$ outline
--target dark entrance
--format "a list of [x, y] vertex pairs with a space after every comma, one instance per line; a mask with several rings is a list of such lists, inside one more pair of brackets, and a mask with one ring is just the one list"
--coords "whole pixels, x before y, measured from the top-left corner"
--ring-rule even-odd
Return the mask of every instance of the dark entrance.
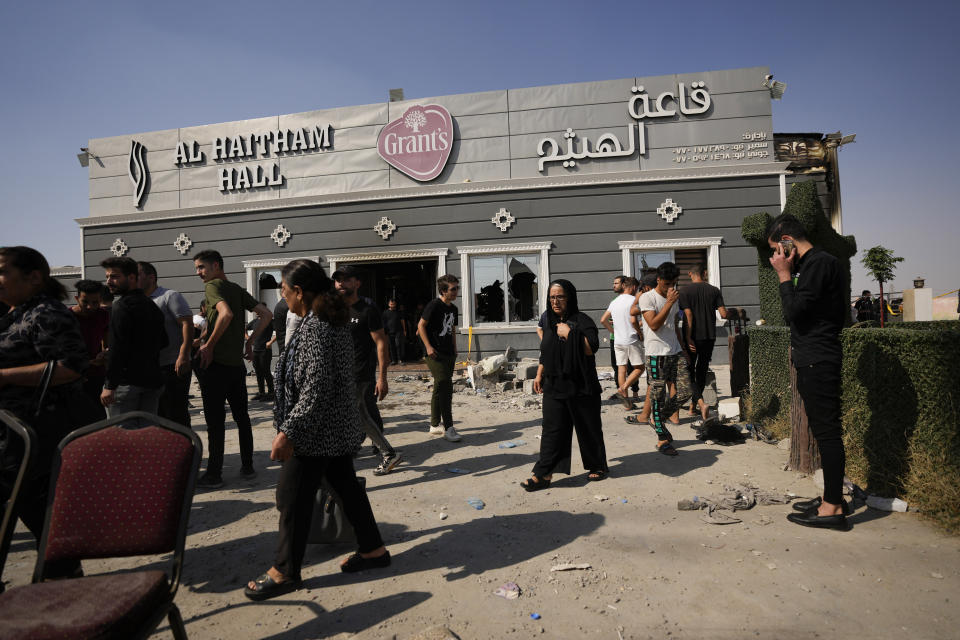
[[393, 298], [409, 312], [414, 313], [419, 303], [424, 305], [436, 296], [437, 260], [419, 261], [369, 262], [348, 263], [361, 272], [362, 284], [358, 294], [373, 300], [381, 310], [386, 310], [388, 301]]
[[361, 286], [358, 295], [371, 299], [381, 311], [386, 310], [391, 299], [395, 299], [402, 314], [407, 328], [407, 338], [405, 346], [397, 356], [401, 360], [414, 361], [422, 357], [420, 341], [416, 335], [416, 325], [423, 307], [436, 296], [437, 260], [408, 260], [407, 261], [346, 263], [360, 271]]

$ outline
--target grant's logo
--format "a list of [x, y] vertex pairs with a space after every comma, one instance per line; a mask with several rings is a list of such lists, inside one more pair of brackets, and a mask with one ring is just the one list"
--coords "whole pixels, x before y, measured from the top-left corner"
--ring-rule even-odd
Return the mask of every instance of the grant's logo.
[[145, 162], [145, 149], [141, 143], [131, 139], [131, 147], [128, 160], [128, 175], [134, 187], [133, 198], [135, 207], [140, 207], [147, 187], [149, 177]]
[[377, 145], [379, 155], [388, 163], [412, 178], [421, 181], [429, 181], [437, 177], [443, 169], [449, 157], [453, 142], [453, 125], [451, 115], [442, 105], [413, 105], [401, 117], [387, 124], [380, 132]]

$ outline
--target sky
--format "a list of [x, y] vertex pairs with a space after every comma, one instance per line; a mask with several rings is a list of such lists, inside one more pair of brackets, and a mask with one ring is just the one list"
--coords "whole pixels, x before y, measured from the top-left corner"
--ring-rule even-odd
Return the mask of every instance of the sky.
[[88, 216], [87, 172], [75, 158], [88, 139], [386, 101], [389, 88], [403, 87], [407, 98], [533, 86], [768, 65], [777, 80], [788, 83], [783, 100], [773, 102], [774, 132], [857, 133], [856, 142], [843, 147], [839, 153], [844, 233], [856, 236], [859, 252], [853, 263], [853, 290], [876, 289], [859, 263], [864, 249], [882, 244], [904, 259], [897, 267], [893, 289], [907, 288], [921, 275], [937, 295], [960, 288], [957, 243], [960, 237], [954, 157], [960, 148], [960, 131], [953, 109], [960, 101], [956, 72], [960, 65], [959, 4], [951, 2], [670, 2], [554, 1], [336, 2], [283, 0], [214, 2], [50, 2], [38, 0], [0, 4], [0, 72], [4, 85], [0, 105], [5, 153], [0, 154], [0, 245], [26, 244], [42, 251], [53, 266], [80, 264], [80, 231], [74, 219]]

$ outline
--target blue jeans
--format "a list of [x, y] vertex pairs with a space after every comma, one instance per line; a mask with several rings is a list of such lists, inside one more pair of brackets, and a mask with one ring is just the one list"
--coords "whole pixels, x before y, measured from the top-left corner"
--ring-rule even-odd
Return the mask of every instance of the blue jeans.
[[[106, 408], [107, 417], [111, 418], [132, 411], [142, 411], [153, 414], [157, 414], [159, 401], [162, 391], [162, 387], [152, 388], [130, 385], [119, 385], [115, 390], [115, 401]], [[137, 420], [136, 424], [143, 424], [143, 420]]]

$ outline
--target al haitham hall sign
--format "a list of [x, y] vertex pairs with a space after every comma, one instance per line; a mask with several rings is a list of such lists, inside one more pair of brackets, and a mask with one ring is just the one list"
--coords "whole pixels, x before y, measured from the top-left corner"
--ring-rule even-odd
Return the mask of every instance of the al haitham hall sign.
[[767, 164], [775, 160], [769, 90], [762, 84], [769, 70], [762, 67], [492, 91], [341, 108], [92, 140], [88, 149], [101, 162], [90, 164], [90, 216], [211, 207], [226, 204], [390, 190], [424, 185], [499, 182], [582, 175], [619, 174]]

